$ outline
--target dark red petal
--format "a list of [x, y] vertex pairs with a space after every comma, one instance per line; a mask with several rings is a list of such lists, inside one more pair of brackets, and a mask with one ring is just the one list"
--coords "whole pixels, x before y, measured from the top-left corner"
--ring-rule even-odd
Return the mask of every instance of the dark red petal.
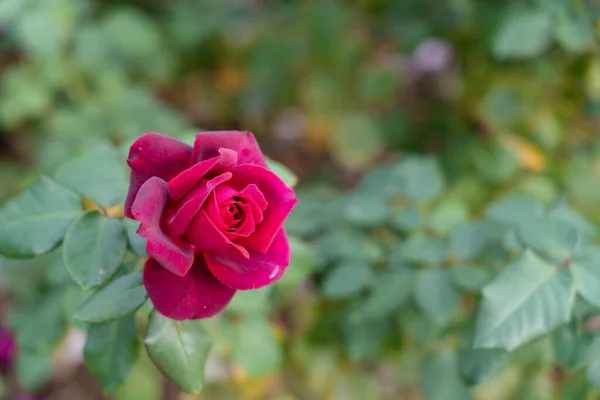
[[281, 228], [285, 220], [292, 210], [297, 200], [294, 190], [289, 187], [274, 173], [266, 168], [260, 166], [248, 164], [233, 166], [229, 170], [233, 175], [230, 185], [244, 187], [248, 183], [253, 183], [259, 188], [268, 204], [264, 212], [264, 220], [256, 226], [254, 233], [247, 238], [242, 238], [237, 242], [250, 250], [255, 250], [262, 253], [267, 251], [276, 235]]
[[237, 161], [237, 153], [228, 149], [219, 149], [218, 151], [219, 155], [215, 157], [205, 160], [194, 165], [188, 169], [182, 172], [168, 182], [169, 188], [170, 199], [172, 203], [177, 203], [210, 171], [215, 171], [235, 165]]
[[175, 212], [170, 218], [168, 222], [168, 228], [170, 233], [175, 236], [182, 236], [187, 231], [195, 217], [214, 188], [229, 180], [232, 176], [231, 173], [226, 172], [206, 182], [201, 182], [184, 197]]
[[224, 284], [235, 289], [241, 290], [256, 289], [267, 285], [279, 279], [283, 274], [290, 261], [290, 249], [286, 234], [283, 227], [277, 234], [271, 246], [265, 254], [260, 253], [253, 251], [249, 251], [250, 259], [245, 259], [232, 251], [220, 252], [206, 252], [205, 257], [207, 265], [210, 270], [215, 277]]
[[166, 317], [176, 320], [199, 319], [212, 317], [224, 309], [237, 291], [222, 284], [210, 273], [202, 256], [198, 256], [192, 267], [185, 276], [178, 276], [166, 270], [152, 258], [148, 259], [144, 269], [143, 282], [151, 301], [156, 309]]
[[177, 275], [185, 275], [193, 264], [194, 258], [193, 250], [191, 245], [179, 239], [169, 237], [162, 231], [161, 222], [162, 215], [168, 202], [168, 187], [166, 182], [157, 177], [151, 177], [142, 186], [139, 190], [137, 197], [131, 208], [134, 218], [140, 222], [140, 226], [137, 231], [139, 235], [147, 239], [147, 244], [146, 248], [149, 255], [155, 259], [161, 265], [166, 269]]
[[158, 177], [167, 182], [191, 165], [192, 147], [173, 138], [159, 133], [150, 132], [145, 134], [135, 141], [130, 149], [127, 162], [132, 170], [130, 181], [129, 191], [125, 203], [124, 209], [126, 217], [133, 218], [131, 208], [138, 192], [141, 186], [150, 178], [154, 176]]
[[246, 258], [248, 257], [248, 252], [244, 247], [230, 241], [218, 227], [213, 223], [204, 210], [200, 210], [196, 217], [185, 234], [185, 239], [195, 246], [197, 250], [206, 251], [226, 251], [227, 249], [231, 249]]
[[245, 163], [255, 164], [266, 167], [266, 162], [258, 144], [253, 134], [249, 132], [235, 131], [215, 131], [211, 132], [201, 132], [197, 133], [192, 156], [192, 159], [198, 162], [215, 157], [219, 148], [225, 148], [233, 150], [238, 154], [238, 164], [247, 164]]

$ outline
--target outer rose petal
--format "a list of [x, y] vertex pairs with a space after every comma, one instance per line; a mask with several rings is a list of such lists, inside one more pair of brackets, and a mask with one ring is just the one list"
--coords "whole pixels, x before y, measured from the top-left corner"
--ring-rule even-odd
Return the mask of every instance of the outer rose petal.
[[225, 148], [233, 150], [238, 154], [238, 164], [247, 164], [245, 163], [255, 164], [266, 167], [266, 162], [258, 144], [253, 134], [249, 132], [239, 131], [215, 131], [211, 132], [197, 132], [192, 158], [196, 162], [208, 159], [216, 156], [219, 148]]
[[274, 173], [266, 168], [260, 166], [247, 164], [232, 167], [228, 170], [234, 175], [229, 184], [232, 186], [237, 184], [240, 190], [248, 183], [253, 183], [260, 189], [268, 205], [264, 212], [264, 218], [262, 222], [256, 226], [255, 231], [247, 238], [240, 238], [237, 242], [250, 250], [255, 250], [264, 254], [269, 248], [276, 235], [282, 227], [283, 223], [292, 210], [297, 201], [294, 190], [289, 187]]
[[253, 251], [249, 252], [251, 258], [245, 259], [232, 251], [220, 252], [205, 252], [206, 264], [213, 275], [224, 284], [235, 289], [242, 290], [256, 289], [267, 285], [279, 279], [283, 274], [290, 261], [290, 249], [285, 230], [282, 228], [277, 234], [271, 246], [265, 254], [260, 253]]
[[192, 147], [173, 138], [159, 133], [150, 132], [145, 134], [135, 141], [129, 150], [128, 163], [132, 170], [129, 191], [125, 203], [124, 209], [126, 217], [133, 218], [131, 208], [138, 192], [141, 186], [151, 177], [156, 176], [167, 182], [184, 170], [189, 168], [191, 161]]
[[140, 221], [140, 226], [137, 233], [148, 240], [146, 248], [149, 255], [167, 270], [173, 273], [181, 276], [186, 274], [191, 267], [194, 261], [194, 256], [192, 246], [178, 239], [174, 239], [169, 237], [163, 232], [161, 224], [161, 218], [168, 201], [168, 187], [166, 182], [157, 177], [151, 177], [141, 187], [132, 206], [131, 211], [136, 220]]
[[219, 154], [218, 156], [202, 161], [183, 171], [168, 182], [170, 198], [172, 203], [177, 203], [209, 172], [212, 170], [218, 170], [232, 166], [237, 163], [237, 154], [231, 150], [222, 148], [218, 150]]
[[178, 276], [168, 271], [151, 258], [147, 260], [144, 270], [143, 283], [154, 306], [160, 313], [167, 317], [175, 320], [198, 319], [211, 317], [223, 310], [230, 301], [235, 293], [235, 289], [231, 289], [219, 282], [210, 272], [201, 256], [196, 258], [192, 267], [185, 276]]

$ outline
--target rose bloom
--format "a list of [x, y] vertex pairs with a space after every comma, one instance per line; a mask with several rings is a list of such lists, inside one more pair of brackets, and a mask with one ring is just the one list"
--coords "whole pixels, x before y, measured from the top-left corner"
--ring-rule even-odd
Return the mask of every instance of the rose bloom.
[[290, 260], [290, 250], [283, 224], [297, 201], [294, 191], [267, 167], [264, 157], [252, 133], [237, 131], [198, 132], [193, 147], [160, 133], [148, 133], [140, 137], [130, 148], [128, 163], [132, 170], [130, 186], [125, 205], [125, 215], [140, 222], [138, 234], [147, 239], [147, 251], [150, 257], [145, 264], [143, 282], [154, 307], [164, 316], [177, 320], [208, 318], [223, 310], [237, 291], [259, 288], [274, 282], [282, 276]]

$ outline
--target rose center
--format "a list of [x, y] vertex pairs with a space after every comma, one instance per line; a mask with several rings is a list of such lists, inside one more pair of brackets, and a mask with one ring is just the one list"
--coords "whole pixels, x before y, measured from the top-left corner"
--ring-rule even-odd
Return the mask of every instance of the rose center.
[[230, 232], [235, 230], [243, 220], [243, 211], [239, 204], [240, 199], [234, 198], [234, 202], [229, 203], [221, 206], [220, 211], [221, 217], [223, 221], [227, 226]]

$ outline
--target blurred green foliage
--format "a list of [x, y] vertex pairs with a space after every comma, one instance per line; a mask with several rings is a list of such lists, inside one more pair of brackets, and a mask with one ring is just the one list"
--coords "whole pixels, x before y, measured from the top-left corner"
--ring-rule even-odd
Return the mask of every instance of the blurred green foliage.
[[[89, 198], [104, 209], [121, 203], [128, 183], [123, 165], [128, 144], [145, 131], [156, 131], [188, 140], [196, 130], [238, 128], [256, 132], [266, 153], [299, 175], [299, 203], [286, 224], [292, 240], [292, 265], [277, 286], [238, 294], [223, 316], [203, 324], [214, 340], [203, 398], [294, 399], [582, 399], [596, 397], [600, 379], [598, 247], [594, 246], [600, 214], [600, 57], [598, 53], [600, 5], [585, 0], [450, 0], [293, 1], [289, 0], [0, 0], [0, 199], [11, 198], [41, 173]], [[42, 388], [49, 378], [52, 351], [63, 338], [67, 325], [86, 326], [70, 317], [91, 294], [78, 288], [66, 273], [61, 249], [31, 260], [0, 260], [0, 284], [11, 300], [11, 322], [23, 347], [15, 370], [23, 388]], [[138, 344], [130, 318], [95, 328], [85, 354], [107, 388], [113, 389], [133, 365], [129, 378], [114, 391], [114, 398], [160, 398], [160, 388], [146, 377], [158, 374], [146, 357], [134, 361]], [[128, 334], [121, 360], [102, 353], [106, 332], [123, 329]], [[143, 256], [143, 247], [136, 245], [133, 225], [126, 227], [132, 251]]]

